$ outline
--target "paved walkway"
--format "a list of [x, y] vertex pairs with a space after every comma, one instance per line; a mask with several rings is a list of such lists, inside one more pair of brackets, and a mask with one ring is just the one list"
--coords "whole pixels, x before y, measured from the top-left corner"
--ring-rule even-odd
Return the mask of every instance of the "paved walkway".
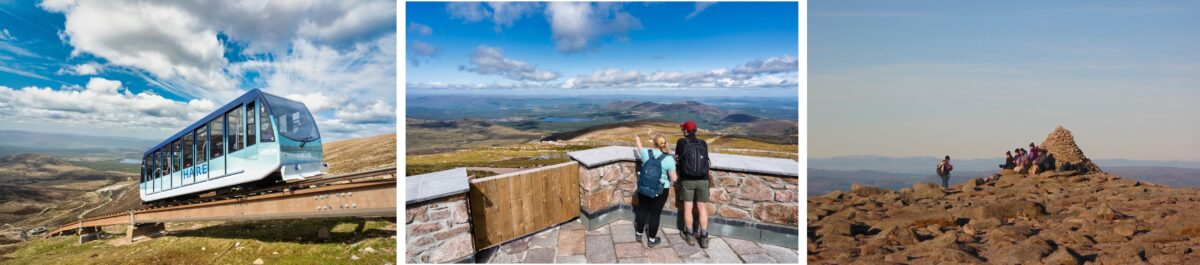
[[707, 249], [687, 245], [679, 235], [678, 229], [662, 227], [658, 237], [666, 240], [653, 248], [648, 248], [642, 243], [635, 241], [633, 223], [628, 220], [621, 220], [594, 230], [586, 231], [581, 222], [577, 220], [500, 246], [490, 253], [481, 255], [477, 260], [482, 263], [784, 263], [795, 264], [799, 262], [798, 250], [778, 246], [725, 237], [712, 236]]

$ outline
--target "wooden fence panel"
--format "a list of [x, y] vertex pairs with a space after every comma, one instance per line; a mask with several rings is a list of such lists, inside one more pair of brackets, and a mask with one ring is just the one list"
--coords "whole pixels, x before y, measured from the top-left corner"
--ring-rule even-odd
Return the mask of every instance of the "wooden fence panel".
[[476, 249], [482, 249], [498, 245], [504, 242], [537, 232], [579, 216], [579, 172], [578, 165], [575, 161], [561, 164], [491, 177], [472, 180], [469, 193], [469, 201]]

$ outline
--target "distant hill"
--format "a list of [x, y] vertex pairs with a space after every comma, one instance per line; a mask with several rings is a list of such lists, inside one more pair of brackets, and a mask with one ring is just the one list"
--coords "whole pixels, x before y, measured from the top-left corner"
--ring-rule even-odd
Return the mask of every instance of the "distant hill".
[[543, 137], [540, 134], [519, 130], [485, 121], [467, 119], [446, 121], [430, 120], [406, 119], [406, 154], [434, 153], [473, 147], [504, 145], [533, 141]]
[[744, 123], [757, 121], [763, 118], [747, 114], [731, 114], [719, 120], [722, 122], [735, 123]]
[[36, 132], [13, 130], [0, 130], [0, 139], [6, 139], [0, 142], [0, 146], [33, 148], [48, 149], [99, 149], [103, 148], [110, 149], [147, 149], [158, 142], [154, 140], [124, 137], [96, 136], [80, 134], [66, 133]]
[[[135, 187], [133, 179], [137, 178], [135, 174], [109, 171], [100, 171], [70, 162], [57, 157], [43, 154], [20, 154], [0, 157], [0, 223], [6, 223], [12, 226], [0, 227], [0, 238], [6, 237], [13, 238], [21, 230], [41, 226], [51, 227], [76, 220], [81, 216], [130, 194], [133, 189], [123, 189], [122, 187]], [[131, 195], [136, 197], [136, 191]]]

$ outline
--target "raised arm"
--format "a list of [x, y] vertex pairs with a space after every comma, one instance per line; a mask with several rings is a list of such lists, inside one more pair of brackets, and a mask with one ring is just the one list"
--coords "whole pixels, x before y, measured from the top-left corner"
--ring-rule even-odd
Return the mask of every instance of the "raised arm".
[[642, 148], [643, 150], [643, 145], [639, 136], [635, 134], [634, 136], [638, 152], [641, 152]]

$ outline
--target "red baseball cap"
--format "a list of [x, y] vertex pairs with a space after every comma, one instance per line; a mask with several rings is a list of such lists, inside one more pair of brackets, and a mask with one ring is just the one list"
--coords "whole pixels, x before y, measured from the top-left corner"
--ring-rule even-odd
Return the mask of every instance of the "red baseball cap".
[[697, 130], [697, 126], [695, 122], [691, 120], [685, 122], [680, 125], [681, 128], [690, 132], [693, 132]]

